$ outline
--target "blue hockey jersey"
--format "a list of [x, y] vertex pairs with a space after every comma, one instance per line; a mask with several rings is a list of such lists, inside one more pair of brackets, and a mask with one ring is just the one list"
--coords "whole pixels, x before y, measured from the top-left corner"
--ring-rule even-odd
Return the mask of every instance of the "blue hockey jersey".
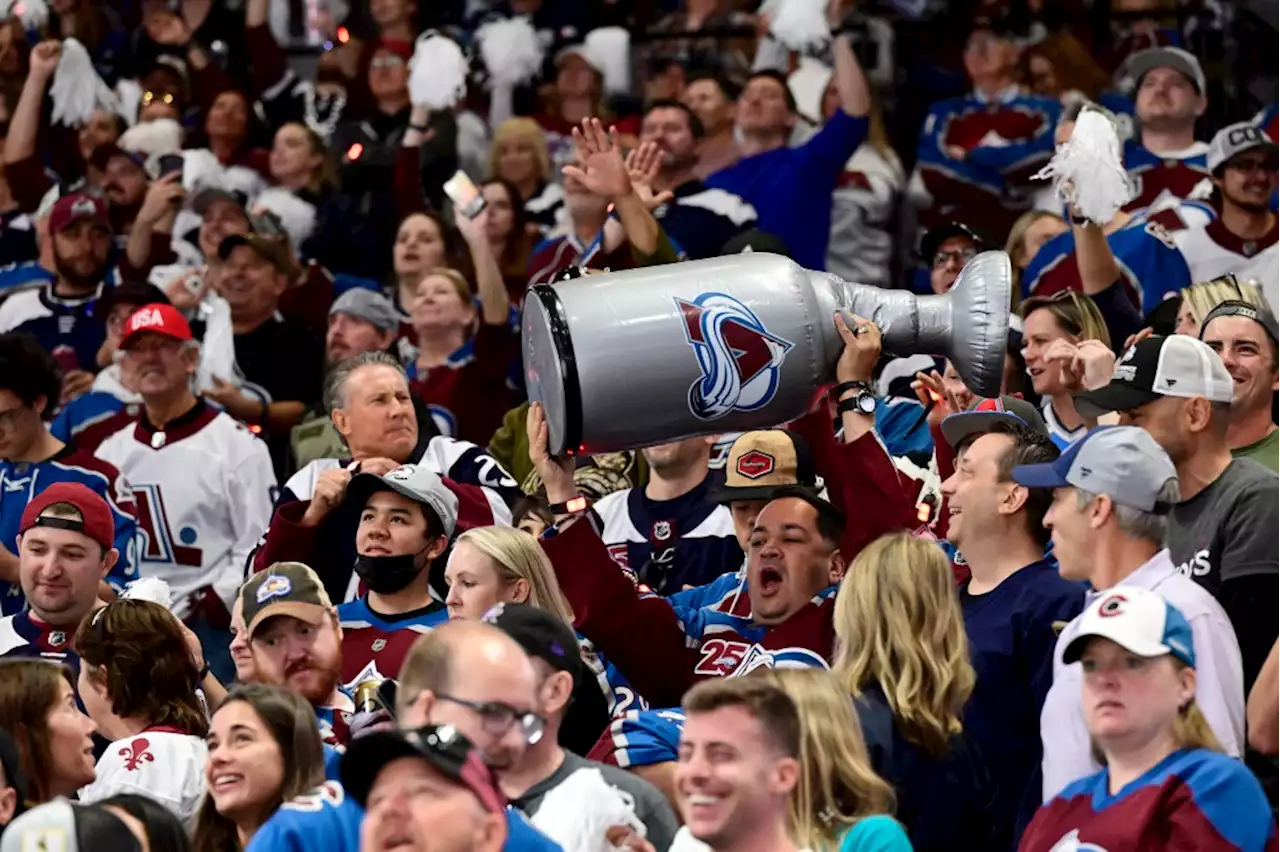
[[98, 351], [105, 339], [105, 324], [93, 316], [94, 306], [107, 284], [101, 284], [93, 295], [81, 298], [69, 299], [53, 295], [51, 286], [23, 290], [10, 296], [0, 304], [0, 332], [24, 331], [32, 334], [46, 350], [53, 354], [64, 373], [72, 369], [96, 371], [96, 359]]
[[1174, 207], [1182, 200], [1207, 200], [1214, 186], [1206, 166], [1207, 143], [1196, 142], [1186, 150], [1172, 153], [1156, 154], [1142, 146], [1140, 139], [1135, 138], [1126, 141], [1123, 152], [1125, 167], [1134, 184], [1135, 196], [1123, 209], [1128, 212], [1153, 218], [1172, 231], [1178, 228], [1174, 222], [1162, 220], [1161, 211]]
[[90, 391], [64, 405], [50, 424], [50, 432], [57, 438], [65, 443], [72, 443], [77, 436], [86, 429], [107, 420], [124, 408], [125, 403], [113, 394], [103, 391]]
[[663, 595], [673, 594], [688, 586], [702, 585], [741, 565], [743, 555], [736, 538], [731, 515], [727, 507], [710, 502], [709, 495], [714, 483], [709, 477], [689, 492], [669, 501], [650, 500], [641, 488], [626, 489], [603, 497], [594, 507], [603, 524], [602, 539], [615, 563], [638, 582]]
[[685, 717], [680, 709], [655, 710], [632, 711], [613, 721], [589, 755], [589, 759], [624, 768], [631, 768], [676, 761]]
[[79, 669], [79, 658], [73, 649], [74, 629], [55, 627], [34, 619], [28, 610], [0, 618], [0, 658], [21, 658], [50, 660], [64, 664], [76, 674]]
[[[347, 797], [340, 783], [327, 781], [311, 792], [283, 804], [255, 833], [246, 848], [248, 852], [360, 852], [360, 833], [364, 812], [355, 801]], [[519, 811], [507, 808], [508, 834], [503, 852], [562, 852], [561, 847], [533, 828]]]
[[755, 226], [758, 216], [755, 208], [740, 196], [723, 189], [712, 188], [697, 180], [691, 180], [675, 188], [673, 200], [655, 209], [654, 215], [668, 236], [682, 248], [690, 259], [701, 259], [720, 255], [725, 244], [744, 230]]
[[[17, 540], [22, 512], [29, 501], [50, 485], [60, 482], [79, 482], [105, 498], [111, 506], [115, 520], [115, 545], [121, 554], [106, 579], [117, 591], [122, 591], [126, 583], [137, 578], [136, 526], [132, 489], [112, 465], [69, 445], [52, 458], [42, 462], [18, 463], [0, 460], [0, 542], [12, 552], [17, 552]], [[20, 586], [0, 581], [0, 614], [10, 614], [23, 610], [25, 603]]]

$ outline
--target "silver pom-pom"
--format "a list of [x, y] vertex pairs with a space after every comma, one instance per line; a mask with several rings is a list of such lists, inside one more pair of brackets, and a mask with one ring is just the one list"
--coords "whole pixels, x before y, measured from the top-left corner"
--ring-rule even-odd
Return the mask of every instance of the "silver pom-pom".
[[480, 56], [488, 72], [491, 86], [517, 86], [527, 83], [539, 75], [544, 59], [544, 50], [529, 19], [523, 15], [511, 18], [495, 20], [482, 25], [476, 33]]
[[1069, 140], [1057, 148], [1050, 162], [1035, 175], [1035, 179], [1053, 179], [1057, 197], [1073, 206], [1088, 220], [1100, 225], [1110, 222], [1117, 212], [1134, 197], [1134, 186], [1124, 167], [1121, 143], [1116, 126], [1107, 112], [1089, 103], [1082, 109], [1077, 117]]
[[71, 127], [79, 127], [88, 121], [96, 110], [100, 108], [113, 113], [118, 113], [118, 105], [115, 94], [98, 75], [84, 46], [75, 39], [70, 38], [63, 40], [61, 57], [50, 88], [50, 97], [52, 105], [52, 122]]
[[451, 108], [466, 96], [466, 82], [469, 66], [463, 51], [454, 41], [433, 31], [419, 36], [410, 64], [409, 88], [411, 101], [414, 105], [423, 106], [436, 110]]

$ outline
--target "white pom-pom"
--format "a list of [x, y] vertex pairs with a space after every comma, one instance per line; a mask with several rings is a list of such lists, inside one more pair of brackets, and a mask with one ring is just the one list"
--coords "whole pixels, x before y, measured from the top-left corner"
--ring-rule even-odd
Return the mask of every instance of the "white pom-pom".
[[418, 37], [414, 54], [410, 61], [409, 89], [412, 104], [436, 110], [451, 108], [465, 97], [468, 62], [462, 50], [454, 41], [431, 31]]
[[825, 92], [833, 74], [833, 69], [818, 59], [805, 56], [800, 59], [798, 67], [787, 78], [788, 87], [797, 105], [797, 109], [801, 116], [816, 126], [823, 122], [822, 104]]
[[121, 79], [117, 84], [115, 90], [117, 101], [117, 112], [131, 128], [138, 120], [143, 92], [141, 85], [133, 79]]
[[118, 141], [119, 147], [127, 151], [150, 157], [181, 152], [183, 129], [174, 119], [158, 119], [137, 124], [121, 135]]
[[1050, 162], [1034, 176], [1038, 179], [1052, 179], [1059, 198], [1077, 209], [1085, 218], [1099, 225], [1109, 223], [1117, 212], [1134, 197], [1134, 188], [1123, 164], [1121, 143], [1115, 126], [1108, 114], [1092, 106], [1086, 106], [1077, 116], [1070, 139], [1058, 147]]
[[490, 86], [517, 86], [528, 82], [539, 75], [544, 58], [544, 50], [529, 19], [523, 15], [511, 18], [495, 20], [482, 25], [476, 33], [481, 58], [489, 74]]
[[622, 27], [600, 27], [587, 33], [584, 40], [584, 45], [598, 68], [602, 70], [605, 92], [612, 94], [618, 94], [630, 91], [632, 82], [630, 64], [631, 50], [630, 33]]
[[183, 151], [183, 185], [189, 197], [206, 188], [223, 188], [223, 167], [216, 157], [209, 149], [202, 148]]
[[250, 208], [256, 211], [265, 209], [275, 214], [288, 234], [296, 251], [313, 232], [316, 221], [316, 209], [314, 205], [300, 198], [290, 190], [278, 186], [263, 190], [252, 202]]
[[831, 38], [827, 15], [827, 0], [774, 0], [768, 6], [772, 16], [770, 34], [788, 48], [799, 51], [820, 50], [828, 44]]
[[49, 9], [45, 0], [0, 0], [0, 20], [17, 17], [26, 30], [38, 30], [44, 27], [48, 21], [49, 15]]
[[50, 96], [52, 104], [52, 121], [71, 127], [79, 127], [88, 121], [96, 109], [100, 108], [113, 113], [118, 112], [118, 104], [114, 93], [98, 75], [84, 46], [75, 39], [68, 38], [63, 41], [61, 57], [50, 88]]
[[547, 794], [532, 821], [533, 826], [564, 848], [582, 852], [610, 852], [613, 848], [606, 839], [607, 830], [613, 826], [629, 826], [640, 836], [645, 837], [646, 827], [635, 814], [635, 804], [632, 796], [607, 782], [598, 768], [583, 768], [575, 771]]
[[266, 182], [260, 173], [253, 169], [241, 166], [232, 166], [224, 169], [222, 188], [232, 191], [242, 193], [246, 199], [255, 197], [266, 188]]
[[166, 581], [155, 577], [143, 577], [128, 584], [121, 595], [121, 599], [148, 601], [162, 606], [169, 611], [172, 607], [172, 598], [170, 586]]

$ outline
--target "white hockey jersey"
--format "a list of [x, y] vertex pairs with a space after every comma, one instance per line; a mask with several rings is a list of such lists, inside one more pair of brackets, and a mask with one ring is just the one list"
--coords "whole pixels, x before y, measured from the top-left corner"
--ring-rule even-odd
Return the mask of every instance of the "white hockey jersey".
[[192, 411], [157, 431], [146, 421], [145, 410], [134, 422], [102, 441], [95, 455], [118, 467], [133, 487], [138, 521], [139, 575], [164, 579], [172, 588], [175, 616], [187, 618], [192, 593], [210, 586], [229, 610], [245, 573], [246, 562], [270, 520], [277, 484], [266, 444], [231, 416], [200, 401]]
[[1204, 282], [1230, 273], [1239, 275], [1257, 262], [1268, 263], [1274, 267], [1277, 257], [1277, 229], [1274, 225], [1269, 233], [1259, 240], [1243, 240], [1227, 229], [1221, 219], [1214, 219], [1203, 227], [1184, 230], [1171, 233], [1187, 264], [1192, 282]]
[[173, 729], [157, 727], [146, 730], [134, 736], [112, 742], [97, 762], [95, 780], [79, 790], [78, 799], [81, 804], [91, 804], [118, 794], [138, 794], [155, 800], [176, 815], [187, 827], [192, 827], [206, 792], [205, 769], [208, 754], [205, 739]]

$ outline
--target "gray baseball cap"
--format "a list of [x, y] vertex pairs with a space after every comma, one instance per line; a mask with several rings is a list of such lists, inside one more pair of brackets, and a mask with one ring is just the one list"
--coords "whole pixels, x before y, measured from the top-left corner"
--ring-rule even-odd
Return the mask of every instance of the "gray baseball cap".
[[401, 319], [393, 304], [384, 295], [364, 288], [357, 287], [348, 290], [336, 299], [330, 308], [329, 315], [344, 314], [367, 322], [384, 331], [396, 331], [399, 327]]
[[1141, 51], [1131, 56], [1126, 71], [1129, 78], [1139, 85], [1143, 75], [1156, 68], [1166, 67], [1174, 69], [1188, 78], [1195, 86], [1199, 94], [1204, 94], [1206, 90], [1205, 76], [1197, 57], [1185, 50], [1174, 47], [1158, 47]]
[[1109, 383], [1097, 389], [1078, 394], [1074, 398], [1078, 412], [1085, 417], [1097, 417], [1110, 411], [1128, 411], [1165, 396], [1183, 398], [1204, 397], [1214, 403], [1230, 403], [1233, 397], [1234, 383], [1219, 355], [1205, 343], [1190, 335], [1153, 336], [1132, 345], [1119, 360]]
[[1275, 142], [1256, 126], [1249, 122], [1240, 122], [1223, 128], [1212, 138], [1206, 157], [1206, 165], [1211, 174], [1216, 175], [1219, 169], [1236, 155], [1255, 148], [1262, 148], [1274, 158], [1278, 150]]
[[1012, 480], [1027, 487], [1058, 488], [1071, 486], [1096, 494], [1106, 494], [1116, 503], [1146, 512], [1161, 514], [1169, 512], [1172, 506], [1159, 500], [1161, 492], [1169, 481], [1178, 479], [1176, 469], [1167, 454], [1143, 428], [1130, 426], [1106, 426], [1095, 428], [1072, 444], [1052, 463], [1016, 466], [1012, 472]]
[[459, 510], [458, 497], [444, 482], [439, 475], [420, 464], [404, 464], [382, 476], [371, 473], [359, 473], [351, 479], [345, 498], [359, 506], [365, 505], [371, 495], [379, 491], [392, 490], [430, 509], [440, 520], [447, 538], [452, 539], [456, 528]]

